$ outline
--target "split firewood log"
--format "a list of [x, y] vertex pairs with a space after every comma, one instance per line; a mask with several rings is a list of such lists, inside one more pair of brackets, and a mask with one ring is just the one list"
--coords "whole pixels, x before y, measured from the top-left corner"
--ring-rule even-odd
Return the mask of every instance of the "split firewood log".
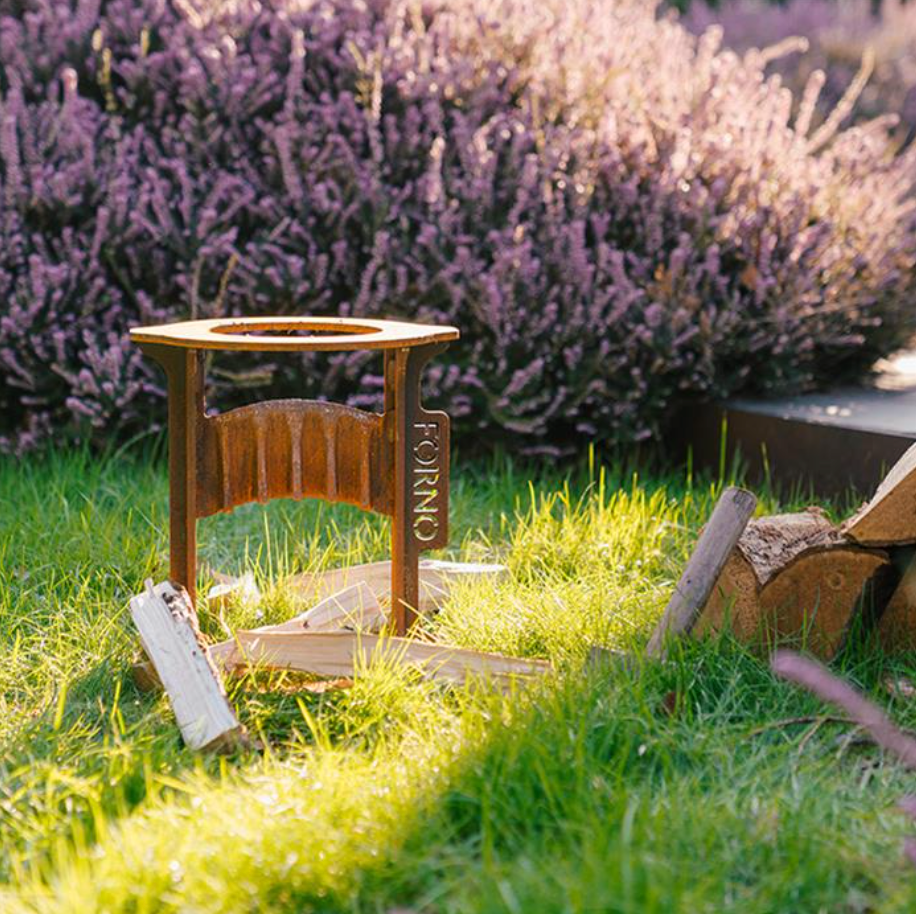
[[890, 559], [885, 551], [864, 548], [847, 538], [815, 507], [805, 512], [755, 519], [749, 523], [726, 565], [696, 627], [696, 635], [719, 631], [727, 626], [739, 640], [762, 649], [774, 642], [803, 641], [812, 652], [829, 659], [838, 651], [858, 607], [863, 605], [879, 580], [880, 572], [890, 568]]
[[[310, 601], [333, 595], [348, 586], [361, 582], [367, 584], [380, 602], [390, 602], [391, 561], [378, 562], [345, 567], [317, 573], [305, 573], [288, 578], [286, 583], [302, 601]], [[416, 609], [421, 613], [431, 613], [440, 608], [455, 582], [485, 578], [496, 580], [504, 579], [508, 574], [507, 566], [496, 564], [462, 563], [429, 559], [422, 559], [419, 564], [420, 582], [420, 604]]]
[[[387, 624], [388, 616], [368, 586], [360, 582], [322, 600], [310, 609], [284, 622], [257, 627], [253, 632], [295, 632], [306, 631], [315, 632], [351, 629], [359, 631], [378, 632]], [[147, 660], [135, 662], [132, 668], [134, 682], [141, 691], [153, 691], [163, 688], [153, 665]], [[232, 655], [236, 646], [235, 638], [231, 638], [209, 646], [208, 653], [214, 663], [221, 665], [226, 657]]]
[[154, 587], [148, 580], [146, 592], [130, 599], [130, 613], [139, 631], [142, 645], [166, 691], [184, 741], [191, 749], [226, 748], [244, 742], [244, 731], [230, 706], [219, 674], [200, 632], [194, 607], [186, 591], [165, 582]]
[[861, 545], [874, 546], [906, 545], [916, 543], [916, 444], [908, 449], [883, 480], [876, 491], [874, 497], [843, 525], [843, 533]]
[[[206, 600], [208, 609], [218, 611], [222, 620], [222, 612], [234, 604], [250, 609], [256, 608], [261, 604], [262, 596], [252, 573], [247, 572], [238, 577], [210, 571], [214, 584], [208, 592]], [[134, 683], [141, 692], [157, 691], [162, 689], [162, 684], [154, 666], [142, 650], [136, 660], [132, 663], [131, 670]]]

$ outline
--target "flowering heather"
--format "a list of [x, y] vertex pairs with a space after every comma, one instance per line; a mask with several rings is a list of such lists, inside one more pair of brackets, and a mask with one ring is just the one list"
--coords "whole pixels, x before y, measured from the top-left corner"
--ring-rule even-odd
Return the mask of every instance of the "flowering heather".
[[908, 0], [793, 0], [779, 6], [759, 0], [732, 0], [715, 7], [695, 2], [682, 22], [698, 35], [714, 24], [722, 27], [724, 44], [739, 52], [790, 42], [793, 36], [802, 36], [808, 46], [806, 53], [782, 54], [771, 66], [800, 97], [811, 76], [823, 83], [817, 106], [817, 118], [824, 119], [838, 106], [864, 64], [869, 77], [848, 112], [853, 121], [863, 121], [889, 112], [901, 118], [895, 134], [900, 142], [911, 142], [916, 132], [916, 5]]
[[[144, 430], [163, 416], [162, 378], [125, 340], [128, 326], [173, 318], [255, 313], [384, 315], [458, 324], [464, 337], [429, 374], [431, 396], [448, 406], [462, 431], [507, 437], [526, 449], [569, 447], [580, 434], [624, 444], [653, 435], [677, 399], [798, 387], [862, 370], [909, 335], [916, 235], [912, 229], [910, 154], [889, 156], [887, 125], [879, 122], [837, 132], [831, 122], [811, 129], [810, 97], [793, 116], [793, 98], [777, 79], [764, 78], [764, 59], [721, 51], [715, 29], [698, 38], [642, 0], [319, 0], [207, 3], [175, 0], [0, 0], [0, 444], [23, 450], [53, 433], [98, 436]], [[380, 382], [375, 358], [352, 353], [317, 363], [296, 357], [219, 364], [213, 378], [262, 385], [259, 396], [295, 392], [377, 405]]]

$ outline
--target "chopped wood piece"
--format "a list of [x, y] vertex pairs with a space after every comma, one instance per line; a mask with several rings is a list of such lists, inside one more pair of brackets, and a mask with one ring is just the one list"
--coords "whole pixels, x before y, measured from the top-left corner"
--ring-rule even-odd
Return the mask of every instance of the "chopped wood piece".
[[724, 491], [704, 529], [647, 648], [647, 656], [664, 658], [666, 638], [686, 634], [692, 630], [738, 540], [756, 508], [757, 500], [751, 492], [730, 486]]
[[904, 454], [891, 470], [879, 486], [873, 498], [843, 525], [843, 532], [858, 543], [868, 546], [882, 546], [916, 544], [916, 445], [912, 445]]
[[[332, 631], [347, 628], [376, 632], [385, 626], [388, 617], [367, 585], [361, 582], [324, 599], [310, 609], [282, 623], [258, 627], [251, 632], [267, 632]], [[233, 654], [236, 644], [235, 637], [210, 646], [210, 656], [216, 663], [220, 663]]]
[[[304, 573], [288, 579], [287, 584], [296, 591], [300, 599], [310, 601], [326, 597], [356, 583], [366, 583], [379, 601], [390, 601], [391, 561], [384, 561], [341, 568], [319, 573]], [[450, 587], [454, 582], [479, 578], [502, 579], [508, 575], [508, 569], [504, 565], [492, 564], [462, 563], [425, 559], [419, 562], [420, 580], [420, 606], [416, 608], [422, 613], [435, 612], [447, 598]]]
[[[299, 618], [299, 627], [309, 631], [331, 631], [346, 628], [368, 631], [380, 631], [388, 621], [387, 615], [381, 607], [374, 593], [366, 583], [360, 582], [324, 599]], [[295, 630], [290, 626], [282, 630]]]
[[237, 650], [223, 658], [227, 669], [246, 663], [277, 669], [287, 669], [333, 677], [352, 676], [355, 665], [386, 659], [418, 666], [429, 677], [452, 682], [463, 682], [474, 673], [487, 675], [500, 685], [506, 685], [512, 677], [543, 674], [551, 668], [546, 661], [521, 659], [411, 639], [347, 632], [257, 632], [239, 631], [237, 635]]
[[827, 659], [833, 657], [841, 645], [856, 611], [867, 598], [867, 592], [880, 570], [888, 565], [888, 558], [880, 553], [835, 547], [802, 555], [762, 589], [760, 603], [763, 618], [773, 622], [776, 639], [782, 642], [804, 636], [804, 645], [813, 653]]
[[148, 580], [146, 592], [130, 599], [130, 613], [139, 631], [142, 645], [167, 693], [185, 743], [192, 749], [220, 748], [236, 744], [242, 737], [243, 731], [227, 700], [220, 676], [210, 657], [198, 627], [196, 614], [187, 592], [165, 581], [154, 588]]
[[818, 510], [751, 520], [732, 552], [705, 607], [695, 632], [699, 636], [728, 626], [738, 640], [762, 649], [772, 642], [803, 639], [809, 650], [829, 660], [840, 647], [854, 614], [871, 592], [879, 574], [890, 565], [886, 552], [861, 548], [842, 535]]
[[224, 575], [214, 575], [215, 584], [210, 589], [207, 595], [208, 604], [221, 608], [225, 607], [232, 603], [236, 603], [249, 607], [256, 607], [261, 604], [262, 596], [255, 580], [253, 573], [247, 572], [239, 577], [232, 577]]

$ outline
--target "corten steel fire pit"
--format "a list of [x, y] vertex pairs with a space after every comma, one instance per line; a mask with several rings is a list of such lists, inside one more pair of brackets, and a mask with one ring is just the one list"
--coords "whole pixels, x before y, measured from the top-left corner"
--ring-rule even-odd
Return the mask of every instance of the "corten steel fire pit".
[[[419, 552], [444, 546], [448, 538], [449, 420], [445, 412], [425, 410], [421, 405], [420, 378], [424, 365], [460, 335], [455, 328], [381, 320], [301, 317], [285, 318], [263, 317], [201, 320], [132, 329], [131, 338], [167, 372], [169, 399], [170, 577], [196, 595], [196, 520], [249, 502], [284, 497], [316, 497], [350, 504], [392, 517], [391, 619], [393, 631], [403, 635], [412, 623], [419, 600]], [[307, 351], [381, 350], [384, 358], [384, 410], [381, 415], [334, 403], [292, 399], [261, 402], [216, 415], [205, 414], [203, 357], [207, 350], [280, 352]]]

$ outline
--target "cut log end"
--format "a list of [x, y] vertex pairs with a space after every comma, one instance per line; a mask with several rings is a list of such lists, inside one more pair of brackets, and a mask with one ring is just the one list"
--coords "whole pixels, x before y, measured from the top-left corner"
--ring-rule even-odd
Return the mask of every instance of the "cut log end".
[[700, 635], [729, 629], [737, 639], [760, 650], [777, 643], [801, 643], [821, 657], [830, 658], [838, 651], [854, 617], [865, 603], [880, 572], [890, 565], [886, 552], [863, 548], [845, 538], [819, 511], [760, 518], [751, 522], [738, 542], [715, 587], [695, 632]]

